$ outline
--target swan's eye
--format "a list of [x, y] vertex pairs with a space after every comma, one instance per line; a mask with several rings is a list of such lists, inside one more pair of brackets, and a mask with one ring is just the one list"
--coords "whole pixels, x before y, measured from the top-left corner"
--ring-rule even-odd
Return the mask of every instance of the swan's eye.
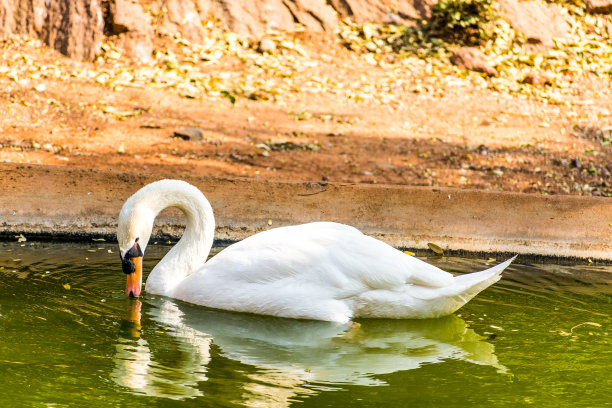
[[143, 253], [138, 243], [138, 238], [137, 238], [134, 244], [124, 255], [123, 259], [128, 259], [136, 257], [142, 257]]

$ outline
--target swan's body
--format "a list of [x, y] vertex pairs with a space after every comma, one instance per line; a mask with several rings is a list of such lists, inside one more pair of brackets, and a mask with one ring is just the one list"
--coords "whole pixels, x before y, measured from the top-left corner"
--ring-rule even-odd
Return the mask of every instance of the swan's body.
[[[205, 262], [213, 242], [214, 224], [212, 208], [202, 193], [196, 188], [182, 181], [162, 180], [143, 187], [126, 202], [120, 214], [118, 236], [123, 262], [130, 262], [130, 253], [144, 253], [156, 215], [167, 206], [179, 207], [187, 216], [187, 225], [183, 237], [155, 267], [149, 276], [146, 286], [147, 291], [214, 308], [284, 317], [345, 322], [361, 317], [392, 318], [435, 318], [453, 313], [478, 293], [498, 280], [512, 259], [484, 271], [456, 276], [402, 252], [349, 226], [327, 221], [272, 229], [252, 236], [223, 250], [209, 261]], [[130, 293], [129, 283], [125, 293], [137, 296], [141, 290], [139, 286]]]

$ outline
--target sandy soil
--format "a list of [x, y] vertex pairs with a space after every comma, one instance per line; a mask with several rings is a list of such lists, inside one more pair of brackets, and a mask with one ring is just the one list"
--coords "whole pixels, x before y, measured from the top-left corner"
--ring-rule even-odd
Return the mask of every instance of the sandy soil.
[[[612, 171], [611, 125], [612, 95], [609, 76], [579, 75], [573, 81], [576, 92], [552, 103], [523, 95], [490, 90], [481, 80], [456, 78], [462, 85], [456, 86], [452, 74], [442, 79], [425, 78], [431, 86], [423, 92], [403, 86], [393, 89], [394, 80], [415, 79], [415, 74], [401, 71], [401, 64], [375, 64], [343, 48], [337, 41], [310, 36], [299, 40], [310, 61], [316, 61], [316, 73], [307, 69], [295, 74], [291, 96], [254, 100], [238, 95], [235, 103], [217, 92], [193, 98], [172, 87], [110, 86], [95, 75], [112, 68], [109, 61], [90, 64], [71, 61], [32, 42], [5, 41], [0, 48], [0, 161], [119, 170], [144, 173], [161, 172], [176, 175], [228, 175], [271, 179], [442, 186], [536, 193], [600, 195], [612, 194], [609, 175]], [[228, 72], [237, 76], [251, 72], [251, 63], [232, 58], [212, 66], [202, 66], [202, 70]], [[366, 97], [349, 97], [332, 86], [336, 81], [363, 87], [371, 84], [374, 90]], [[204, 140], [187, 141], [172, 136], [177, 129], [194, 126], [203, 129]], [[331, 86], [312, 91], [312, 76]], [[263, 76], [281, 81], [279, 73], [264, 69]], [[377, 93], [377, 86], [384, 83], [389, 89]]]

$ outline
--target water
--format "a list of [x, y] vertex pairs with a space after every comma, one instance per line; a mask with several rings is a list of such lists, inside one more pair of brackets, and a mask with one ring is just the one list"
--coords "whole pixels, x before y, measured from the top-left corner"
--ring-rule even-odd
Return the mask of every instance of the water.
[[[418, 321], [364, 320], [355, 329], [324, 322], [300, 321], [217, 311], [161, 297], [144, 295], [141, 300], [127, 299], [123, 293], [125, 282], [115, 245], [98, 242], [90, 244], [1, 243], [0, 242], [0, 406], [92, 406], [101, 407], [200, 406], [309, 407], [343, 406], [358, 407], [387, 406], [449, 407], [484, 406], [593, 407], [612, 406], [612, 349], [610, 339], [612, 303], [612, 266], [526, 264], [514, 263], [498, 284], [486, 290], [451, 317]], [[486, 268], [485, 260], [438, 258], [427, 260], [455, 273]], [[144, 262], [148, 272], [169, 247], [150, 245]]]

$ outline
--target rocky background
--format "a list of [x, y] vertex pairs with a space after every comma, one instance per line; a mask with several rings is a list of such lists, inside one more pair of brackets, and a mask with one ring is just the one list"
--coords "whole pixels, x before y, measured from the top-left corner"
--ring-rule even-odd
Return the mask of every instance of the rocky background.
[[[435, 0], [229, 0], [1, 0], [0, 5], [0, 35], [23, 34], [38, 37], [46, 44], [73, 58], [93, 61], [100, 53], [104, 37], [115, 37], [127, 50], [127, 56], [145, 61], [150, 59], [155, 36], [180, 34], [184, 38], [195, 43], [204, 43], [207, 34], [202, 22], [214, 21], [222, 23], [228, 30], [247, 37], [260, 38], [270, 31], [287, 31], [304, 30], [334, 34], [342, 20], [349, 19], [355, 23], [395, 24], [413, 26], [430, 17]], [[568, 38], [571, 28], [565, 18], [567, 11], [562, 5], [537, 1], [499, 0], [501, 15], [531, 43], [551, 48], [554, 40]], [[586, 12], [594, 14], [612, 14], [612, 0], [586, 0]], [[604, 27], [610, 37], [612, 33], [612, 22], [608, 19]]]

